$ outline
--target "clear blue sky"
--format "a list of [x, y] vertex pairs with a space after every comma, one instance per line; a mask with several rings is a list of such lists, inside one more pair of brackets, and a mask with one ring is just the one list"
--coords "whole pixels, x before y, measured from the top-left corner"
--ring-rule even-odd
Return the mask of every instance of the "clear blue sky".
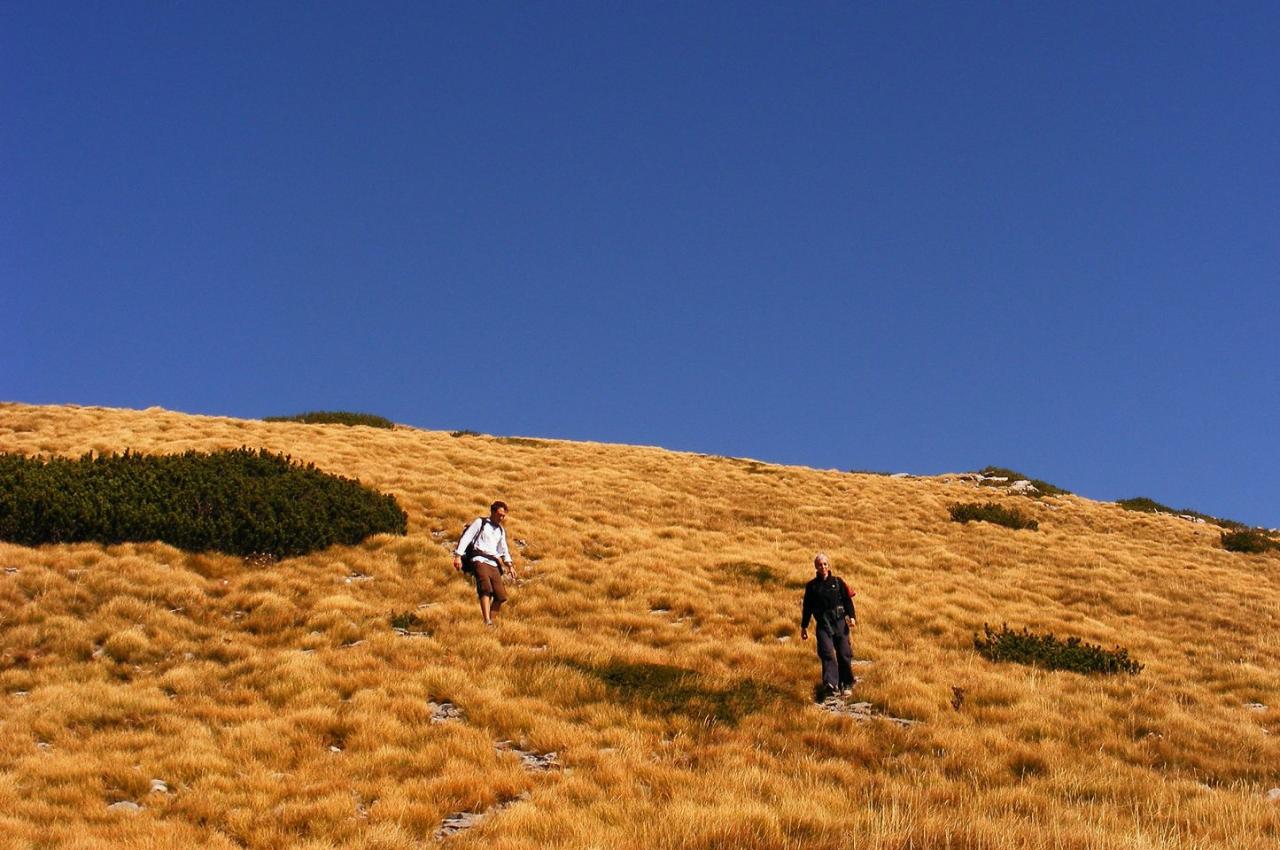
[[0, 400], [167, 408], [248, 418], [322, 408], [367, 411], [421, 427], [647, 444], [805, 465], [927, 473], [1005, 464], [1100, 500], [1140, 495], [1254, 523], [1280, 526], [1280, 58], [1278, 4], [1048, 4], [448, 3], [75, 3], [5, 3], [0, 25]]

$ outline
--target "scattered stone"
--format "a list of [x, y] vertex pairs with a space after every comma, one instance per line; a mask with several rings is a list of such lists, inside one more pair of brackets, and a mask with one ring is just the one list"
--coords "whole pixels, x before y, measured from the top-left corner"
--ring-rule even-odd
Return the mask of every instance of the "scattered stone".
[[13, 566], [9, 566], [4, 568], [4, 573], [8, 575], [12, 575], [20, 572], [19, 567]]
[[515, 542], [518, 548], [522, 551], [527, 548], [527, 541], [523, 539], [516, 539]]
[[170, 790], [166, 782], [160, 779], [152, 779], [150, 782], [150, 791], [153, 793], [168, 794]]
[[143, 807], [135, 802], [129, 801], [120, 801], [109, 805], [108, 804], [107, 809], [114, 812], [122, 812], [131, 814], [135, 814], [142, 811]]
[[1036, 495], [1040, 491], [1028, 480], [1023, 479], [1012, 482], [1009, 486], [1009, 491], [1013, 493], [1027, 495]]
[[328, 750], [332, 753], [342, 753], [342, 748], [336, 745], [330, 745]]
[[777, 641], [781, 643], [785, 642], [789, 642], [792, 638], [788, 635], [785, 635], [777, 637]]
[[482, 812], [461, 812], [455, 813], [445, 818], [435, 834], [435, 840], [441, 841], [459, 832], [472, 828], [488, 817], [527, 799], [530, 794], [526, 791], [515, 797], [498, 803]]
[[21, 698], [29, 696], [29, 692], [24, 690], [18, 690], [11, 692], [10, 696], [17, 698]]
[[1280, 787], [1269, 789], [1267, 795], [1267, 799], [1273, 803], [1280, 803]]
[[861, 702], [849, 703], [837, 695], [827, 696], [819, 705], [819, 708], [830, 713], [850, 717], [859, 722], [868, 722], [875, 718], [882, 718], [902, 727], [907, 728], [916, 725], [921, 721], [904, 718], [893, 717], [876, 711], [870, 702]]
[[357, 640], [342, 644], [342, 648], [353, 648], [359, 646], [366, 642], [362, 639]]
[[373, 576], [368, 575], [357, 572], [353, 572], [345, 578], [345, 583], [348, 584], [364, 582], [368, 582], [373, 580]]
[[669, 609], [661, 608], [653, 608], [655, 609], [650, 609], [649, 613], [656, 615], [664, 615], [670, 613]]
[[520, 758], [524, 768], [532, 772], [547, 772], [560, 767], [557, 753], [553, 751], [548, 753], [542, 754], [517, 748], [510, 740], [497, 742], [493, 745], [498, 752], [512, 752]]
[[456, 720], [461, 720], [463, 716], [463, 712], [456, 706], [449, 702], [438, 703], [431, 701], [428, 706], [432, 713], [431, 720], [432, 723], [439, 723]]
[[905, 479], [914, 477], [910, 473], [902, 472], [894, 473], [890, 475], [891, 478], [900, 479]]
[[49, 751], [53, 749], [53, 745], [47, 742], [40, 741], [36, 743], [37, 748], [43, 751]]
[[1246, 708], [1250, 710], [1259, 712], [1266, 711], [1268, 707], [1264, 704], [1259, 702], [1253, 702], [1246, 704]]

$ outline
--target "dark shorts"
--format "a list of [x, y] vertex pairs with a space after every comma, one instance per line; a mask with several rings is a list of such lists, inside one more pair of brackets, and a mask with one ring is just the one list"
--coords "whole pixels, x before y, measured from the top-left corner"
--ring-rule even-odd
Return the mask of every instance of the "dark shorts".
[[478, 560], [474, 562], [477, 596], [493, 596], [494, 606], [499, 605], [508, 600], [500, 568]]

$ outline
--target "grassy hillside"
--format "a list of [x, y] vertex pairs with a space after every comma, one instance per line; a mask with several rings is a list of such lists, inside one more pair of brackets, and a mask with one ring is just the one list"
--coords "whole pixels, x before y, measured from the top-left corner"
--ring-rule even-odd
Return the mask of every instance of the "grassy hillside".
[[[1274, 848], [1280, 841], [1280, 805], [1266, 800], [1280, 776], [1280, 552], [1246, 556], [1221, 549], [1218, 528], [1062, 495], [1037, 501], [946, 478], [898, 479], [608, 445], [226, 419], [164, 412], [0, 404], [0, 451], [75, 456], [90, 451], [268, 448], [392, 494], [409, 513], [409, 532], [273, 563], [181, 551], [163, 544], [0, 546], [0, 847], [249, 848], [601, 848]], [[820, 548], [858, 593], [857, 698], [912, 725], [831, 715], [812, 703], [818, 661], [797, 630], [800, 589]], [[494, 498], [505, 498], [522, 578], [497, 630], [483, 628], [470, 584], [452, 570], [446, 544]], [[1136, 676], [1092, 677], [985, 661], [972, 649], [985, 621], [1126, 647], [1146, 667]], [[1038, 520], [1037, 532], [950, 521], [948, 505], [996, 499]], [[437, 830], [454, 813], [489, 812], [474, 827], [437, 840]], [[517, 751], [556, 755], [550, 770], [531, 770]]]

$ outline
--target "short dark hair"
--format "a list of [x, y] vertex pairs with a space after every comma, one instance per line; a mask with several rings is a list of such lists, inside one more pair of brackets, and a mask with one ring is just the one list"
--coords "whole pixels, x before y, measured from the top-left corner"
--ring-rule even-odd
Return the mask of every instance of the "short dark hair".
[[490, 509], [491, 514], [499, 509], [508, 509], [507, 505], [504, 501], [498, 500], [492, 503]]

